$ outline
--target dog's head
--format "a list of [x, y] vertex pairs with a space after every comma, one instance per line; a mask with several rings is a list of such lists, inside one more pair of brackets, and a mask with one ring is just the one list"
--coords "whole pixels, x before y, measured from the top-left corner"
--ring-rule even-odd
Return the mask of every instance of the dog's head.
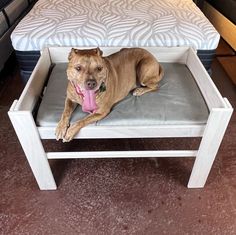
[[69, 62], [67, 70], [67, 76], [69, 80], [74, 86], [77, 90], [85, 91], [89, 91], [93, 90], [94, 91], [98, 90], [102, 83], [105, 82], [106, 76], [107, 76], [107, 72], [104, 60], [102, 57], [102, 51], [98, 48], [94, 49], [80, 50], [72, 48], [68, 58]]

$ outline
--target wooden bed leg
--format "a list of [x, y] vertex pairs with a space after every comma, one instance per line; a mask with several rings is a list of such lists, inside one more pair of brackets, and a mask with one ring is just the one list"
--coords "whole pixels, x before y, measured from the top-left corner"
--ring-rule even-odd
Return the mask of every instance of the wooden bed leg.
[[37, 129], [35, 125], [35, 122], [30, 111], [9, 111], [8, 114], [23, 149], [36, 180], [40, 189], [43, 190], [55, 190], [57, 187], [53, 176], [50, 167], [49, 163], [47, 158]]
[[208, 175], [210, 171], [216, 155], [219, 148], [230, 119], [233, 110], [230, 106], [229, 108], [213, 108], [210, 114], [199, 148], [196, 157], [192, 171], [188, 184], [188, 188], [201, 188], [205, 185]]

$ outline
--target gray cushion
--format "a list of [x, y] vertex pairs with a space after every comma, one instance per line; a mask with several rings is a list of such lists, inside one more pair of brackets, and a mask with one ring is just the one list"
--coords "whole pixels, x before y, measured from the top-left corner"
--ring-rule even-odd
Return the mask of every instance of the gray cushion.
[[5, 18], [3, 13], [1, 11], [0, 13], [0, 37], [7, 31], [8, 27], [8, 25]]
[[11, 25], [13, 24], [24, 11], [28, 6], [28, 1], [26, 0], [15, 0], [11, 2], [5, 9], [5, 11], [7, 15]]
[[[140, 97], [136, 97], [130, 94], [123, 100], [114, 106], [111, 113], [102, 120], [92, 125], [97, 125], [110, 126], [114, 125], [119, 126], [145, 125], [186, 124], [205, 124], [209, 114], [208, 109], [191, 73], [185, 65], [180, 64], [162, 63], [166, 74], [160, 83], [160, 88], [155, 92], [149, 92]], [[67, 64], [57, 64], [52, 71], [44, 96], [39, 108], [37, 118], [37, 124], [40, 126], [56, 126], [60, 118], [63, 111], [67, 85], [66, 72]], [[73, 122], [87, 115], [87, 113], [83, 113], [79, 105], [73, 114], [71, 122]]]

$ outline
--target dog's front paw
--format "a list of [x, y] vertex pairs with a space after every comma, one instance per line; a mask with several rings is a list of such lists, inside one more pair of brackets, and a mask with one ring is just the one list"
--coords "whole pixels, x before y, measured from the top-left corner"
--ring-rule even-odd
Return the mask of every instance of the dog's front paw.
[[144, 88], [140, 87], [138, 88], [137, 88], [133, 91], [133, 95], [136, 96], [142, 96], [140, 95], [144, 94]]
[[64, 139], [64, 137], [66, 134], [67, 130], [69, 126], [69, 123], [68, 123], [61, 121], [60, 121], [57, 126], [55, 133], [56, 137], [57, 140], [62, 139]]
[[140, 96], [148, 92], [157, 90], [157, 87], [140, 87], [136, 88], [133, 92], [133, 95], [136, 96]]
[[74, 124], [72, 125], [68, 128], [64, 137], [63, 138], [63, 142], [70, 142], [75, 136], [79, 131], [81, 129], [77, 126], [79, 125]]

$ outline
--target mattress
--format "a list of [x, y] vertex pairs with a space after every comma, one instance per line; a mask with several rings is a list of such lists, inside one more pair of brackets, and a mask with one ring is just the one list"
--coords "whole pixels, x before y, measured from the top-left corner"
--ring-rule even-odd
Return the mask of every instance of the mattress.
[[[14, 51], [16, 52], [16, 56], [20, 67], [21, 77], [26, 83], [28, 80], [34, 68], [35, 67], [40, 56], [40, 51]], [[198, 56], [205, 68], [210, 74], [211, 72], [211, 70], [210, 69], [212, 61], [215, 55], [215, 50], [198, 50], [197, 53]]]
[[39, 0], [28, 14], [18, 25], [13, 32], [11, 36], [13, 47], [19, 51], [39, 51], [48, 46], [74, 46], [78, 47], [91, 46], [102, 46], [106, 47], [113, 46], [127, 47], [158, 46], [190, 46], [198, 50], [213, 50], [217, 47], [220, 37], [215, 29], [192, 0], [92, 0], [70, 0], [66, 1], [58, 0]]
[[235, 24], [236, 24], [236, 0], [226, 0], [228, 1], [222, 0], [207, 0], [214, 8], [220, 12], [227, 18]]
[[[138, 97], [130, 94], [114, 106], [110, 114], [103, 119], [91, 125], [110, 126], [132, 126], [163, 125], [167, 124], [171, 125], [194, 124], [206, 124], [209, 115], [209, 111], [200, 91], [191, 73], [186, 65], [174, 63], [161, 63], [165, 71], [165, 74], [159, 85], [159, 89], [154, 92], [150, 92]], [[63, 63], [55, 65], [51, 73], [41, 104], [40, 104], [37, 116], [37, 125], [47, 127], [55, 127], [59, 121], [64, 108], [64, 104], [66, 96], [66, 91], [67, 83], [66, 72], [67, 64]], [[78, 106], [74, 112], [71, 119], [72, 123], [88, 115], [89, 114], [82, 111], [81, 106]]]

